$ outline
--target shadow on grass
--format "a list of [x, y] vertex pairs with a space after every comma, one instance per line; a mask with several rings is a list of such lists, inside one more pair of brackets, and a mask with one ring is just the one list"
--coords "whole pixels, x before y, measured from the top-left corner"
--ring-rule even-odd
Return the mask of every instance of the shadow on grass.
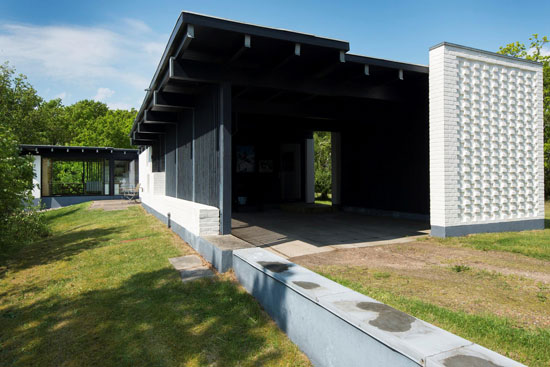
[[[11, 253], [4, 254], [0, 259], [0, 265], [4, 265], [11, 270], [22, 270], [37, 265], [42, 265], [61, 260], [67, 260], [77, 254], [92, 248], [107, 244], [108, 239], [114, 234], [120, 231], [115, 225], [114, 227], [85, 230], [79, 228], [61, 234], [55, 235], [20, 248], [14, 248]], [[0, 273], [0, 280], [4, 276]]]
[[58, 209], [52, 210], [48, 212], [48, 220], [53, 221], [51, 220], [55, 220], [59, 218], [68, 216], [82, 210], [80, 207], [73, 207], [75, 208], [67, 209], [68, 208], [62, 209]]
[[545, 219], [545, 229], [549, 229], [550, 227], [550, 219]]
[[277, 341], [270, 345], [264, 328], [268, 320], [254, 301], [247, 294], [239, 292], [233, 282], [220, 280], [203, 280], [185, 284], [178, 281], [176, 272], [168, 268], [156, 271], [136, 274], [115, 288], [90, 291], [76, 296], [66, 296], [58, 294], [23, 307], [16, 306], [4, 309], [0, 315], [0, 365], [81, 366], [136, 366], [209, 365], [214, 363], [219, 366], [254, 365], [263, 365], [282, 357]]

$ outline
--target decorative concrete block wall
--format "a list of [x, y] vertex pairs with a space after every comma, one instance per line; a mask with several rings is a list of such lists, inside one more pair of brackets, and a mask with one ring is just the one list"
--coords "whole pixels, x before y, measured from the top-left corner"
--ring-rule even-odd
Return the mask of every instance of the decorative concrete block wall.
[[451, 44], [443, 43], [430, 49], [429, 101], [430, 105], [430, 187], [432, 235], [441, 237], [462, 235], [481, 232], [510, 231], [544, 228], [543, 121], [542, 64]]

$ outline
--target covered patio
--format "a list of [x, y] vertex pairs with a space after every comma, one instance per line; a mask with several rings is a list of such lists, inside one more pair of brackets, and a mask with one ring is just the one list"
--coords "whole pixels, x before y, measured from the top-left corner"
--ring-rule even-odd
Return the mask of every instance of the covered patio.
[[384, 216], [370, 216], [361, 214], [337, 211], [321, 213], [301, 213], [275, 209], [270, 209], [260, 212], [234, 213], [232, 221], [232, 235], [237, 237], [255, 246], [265, 248], [285, 257], [290, 258], [346, 248], [356, 248], [413, 241], [417, 238], [429, 234], [429, 223], [425, 221], [395, 218]]

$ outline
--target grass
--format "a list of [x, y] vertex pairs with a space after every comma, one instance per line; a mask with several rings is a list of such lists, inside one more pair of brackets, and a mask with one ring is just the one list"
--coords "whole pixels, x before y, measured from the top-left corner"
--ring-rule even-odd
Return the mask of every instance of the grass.
[[550, 260], [550, 201], [545, 204], [546, 221], [545, 230], [539, 231], [510, 232], [498, 233], [479, 234], [462, 237], [458, 237], [442, 239], [431, 239], [431, 241], [437, 241], [445, 245], [464, 246], [486, 251], [493, 250], [502, 251], [521, 254], [527, 256], [544, 260]]
[[282, 366], [308, 366], [309, 362], [230, 275], [219, 275], [214, 278], [183, 284], [168, 262], [167, 258], [192, 253], [191, 249], [151, 216], [137, 206], [123, 211], [88, 210], [87, 203], [46, 213], [54, 233], [49, 238], [3, 256], [0, 263], [0, 366]]
[[320, 193], [316, 193], [315, 196], [315, 204], [318, 204], [331, 206], [332, 204], [332, 194], [329, 193], [328, 195], [328, 199], [322, 199]]
[[423, 320], [489, 348], [509, 357], [531, 366], [550, 366], [550, 328], [527, 328], [519, 327], [513, 320], [487, 313], [472, 313], [440, 306], [425, 301], [420, 297], [407, 297], [397, 294], [392, 289], [388, 289], [374, 285], [365, 277], [353, 275], [353, 270], [344, 275], [338, 272], [324, 270], [319, 273], [347, 287], [376, 299]]

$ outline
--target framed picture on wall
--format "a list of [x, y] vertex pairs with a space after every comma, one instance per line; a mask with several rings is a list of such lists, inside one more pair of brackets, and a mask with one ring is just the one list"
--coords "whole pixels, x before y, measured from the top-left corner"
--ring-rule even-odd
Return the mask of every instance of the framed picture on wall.
[[255, 151], [253, 146], [236, 146], [236, 172], [240, 173], [247, 172], [255, 172]]

